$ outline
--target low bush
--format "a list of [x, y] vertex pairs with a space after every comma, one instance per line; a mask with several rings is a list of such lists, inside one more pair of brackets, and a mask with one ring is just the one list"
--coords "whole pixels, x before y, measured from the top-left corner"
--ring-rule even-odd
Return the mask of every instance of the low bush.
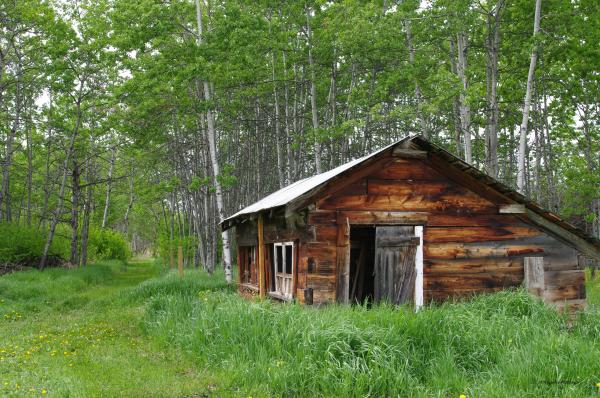
[[99, 229], [91, 228], [89, 238], [88, 257], [94, 261], [114, 259], [125, 261], [131, 257], [131, 251], [126, 238], [122, 233], [108, 229]]
[[[41, 256], [46, 240], [46, 234], [42, 231], [37, 230], [35, 227], [31, 227], [15, 224], [0, 222], [0, 264], [21, 265], [37, 265]], [[69, 248], [69, 242], [62, 234], [57, 233], [49, 252], [50, 257], [64, 258], [68, 258]]]
[[224, 376], [230, 390], [258, 396], [460, 396], [559, 396], [586, 397], [597, 393], [596, 383], [600, 380], [600, 336], [596, 332], [600, 317], [592, 311], [571, 322], [523, 291], [508, 291], [477, 297], [471, 301], [427, 307], [415, 314], [411, 309], [384, 305], [371, 308], [334, 305], [320, 309], [268, 301], [248, 301], [227, 290], [214, 290], [214, 284], [204, 285], [205, 276], [190, 277], [177, 288], [172, 277], [147, 282], [137, 289], [136, 297], [149, 297], [143, 327], [145, 331], [168, 345], [176, 345], [194, 357], [202, 368], [207, 366]]
[[[46, 231], [22, 225], [7, 223], [0, 223], [0, 265], [4, 265], [7, 270], [22, 266], [37, 266], [40, 260], [47, 237]], [[91, 228], [88, 245], [88, 260], [93, 261], [98, 261], [115, 259], [125, 261], [131, 257], [131, 252], [127, 241], [124, 235], [113, 230]], [[71, 230], [68, 226], [60, 225], [56, 232], [49, 253], [49, 265], [58, 265], [68, 259], [70, 255], [70, 240]]]

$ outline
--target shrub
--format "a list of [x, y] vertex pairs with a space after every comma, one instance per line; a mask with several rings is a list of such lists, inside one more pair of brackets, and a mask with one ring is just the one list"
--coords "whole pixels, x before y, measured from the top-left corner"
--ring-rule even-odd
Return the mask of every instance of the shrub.
[[[30, 265], [37, 264], [42, 254], [44, 246], [46, 242], [46, 233], [35, 228], [11, 223], [0, 223], [0, 264], [25, 265]], [[69, 242], [62, 234], [57, 233], [49, 252], [49, 256], [64, 259], [69, 257]]]
[[[27, 226], [9, 223], [0, 223], [0, 264], [8, 265], [9, 269], [15, 266], [36, 266], [40, 260], [47, 237], [46, 231]], [[128, 243], [124, 235], [112, 230], [91, 228], [88, 245], [88, 259], [95, 261], [114, 259], [126, 261], [131, 255]], [[66, 225], [60, 225], [57, 229], [49, 253], [50, 263], [60, 263], [67, 260], [70, 255], [70, 248], [71, 228]]]
[[100, 229], [92, 228], [90, 231], [88, 249], [88, 254], [89, 258], [96, 261], [101, 260], [115, 259], [125, 261], [131, 257], [131, 251], [126, 238], [122, 233], [108, 229]]
[[176, 260], [177, 256], [178, 246], [182, 246], [184, 257], [192, 257], [197, 245], [197, 241], [195, 237], [188, 236], [183, 238], [176, 237], [172, 242], [170, 239], [170, 235], [163, 233], [158, 236], [156, 244], [159, 257], [164, 261], [168, 263], [170, 261], [171, 249]]

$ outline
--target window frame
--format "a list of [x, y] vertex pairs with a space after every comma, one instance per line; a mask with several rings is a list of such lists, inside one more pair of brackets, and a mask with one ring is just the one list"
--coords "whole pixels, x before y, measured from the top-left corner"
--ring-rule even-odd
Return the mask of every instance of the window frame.
[[[256, 245], [251, 245], [247, 246], [239, 246], [238, 253], [238, 257], [240, 257], [240, 282], [244, 285], [258, 285], [258, 276], [257, 261], [258, 251]], [[253, 267], [256, 278], [256, 283], [253, 282]]]
[[[274, 278], [274, 285], [271, 292], [284, 298], [288, 299], [292, 299], [295, 293], [294, 290], [295, 279], [294, 277], [296, 269], [296, 245], [294, 241], [288, 241], [284, 242], [279, 242], [273, 243], [273, 252], [272, 267]], [[290, 293], [288, 294], [283, 293], [281, 287], [278, 282], [278, 276], [290, 280]], [[291, 259], [292, 265], [290, 274], [286, 272], [286, 247], [291, 247], [292, 251]], [[277, 247], [281, 247], [282, 263], [282, 272], [278, 272], [278, 262]]]

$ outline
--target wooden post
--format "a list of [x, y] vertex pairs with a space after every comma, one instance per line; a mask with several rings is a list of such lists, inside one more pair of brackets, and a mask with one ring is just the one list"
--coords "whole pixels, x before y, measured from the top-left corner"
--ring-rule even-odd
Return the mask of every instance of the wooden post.
[[336, 298], [338, 303], [343, 303], [347, 304], [349, 300], [350, 252], [350, 244], [349, 240], [350, 236], [350, 227], [348, 219], [344, 217], [338, 212], [337, 217], [337, 236], [336, 259], [337, 284], [336, 289]]
[[544, 261], [544, 257], [524, 257], [524, 284], [530, 293], [534, 294], [541, 297], [545, 288]]
[[262, 214], [259, 214], [258, 219], [258, 229], [257, 233], [258, 237], [258, 248], [257, 246], [258, 253], [258, 268], [259, 290], [259, 296], [263, 299], [266, 295], [266, 291], [265, 268], [265, 260], [264, 237], [264, 222]]
[[183, 277], [183, 249], [181, 245], [179, 245], [178, 248], [178, 256], [177, 254], [178, 260], [178, 270], [179, 276]]

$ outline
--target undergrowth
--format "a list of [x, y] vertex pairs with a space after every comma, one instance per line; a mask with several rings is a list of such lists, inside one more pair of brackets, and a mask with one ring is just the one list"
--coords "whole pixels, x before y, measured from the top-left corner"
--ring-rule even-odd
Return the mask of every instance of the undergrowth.
[[523, 291], [508, 291], [477, 297], [470, 301], [427, 307], [416, 313], [409, 309], [383, 305], [372, 308], [334, 305], [318, 309], [292, 304], [245, 300], [226, 288], [218, 291], [213, 278], [202, 275], [189, 275], [180, 284], [173, 276], [146, 282], [130, 293], [133, 299], [149, 299], [142, 325], [145, 333], [161, 341], [164, 346], [178, 346], [200, 365], [222, 374], [223, 388], [231, 394], [262, 396], [457, 396], [463, 393], [470, 397], [519, 396], [599, 396], [596, 384], [600, 379], [600, 314], [591, 310], [572, 321], [549, 308]]

